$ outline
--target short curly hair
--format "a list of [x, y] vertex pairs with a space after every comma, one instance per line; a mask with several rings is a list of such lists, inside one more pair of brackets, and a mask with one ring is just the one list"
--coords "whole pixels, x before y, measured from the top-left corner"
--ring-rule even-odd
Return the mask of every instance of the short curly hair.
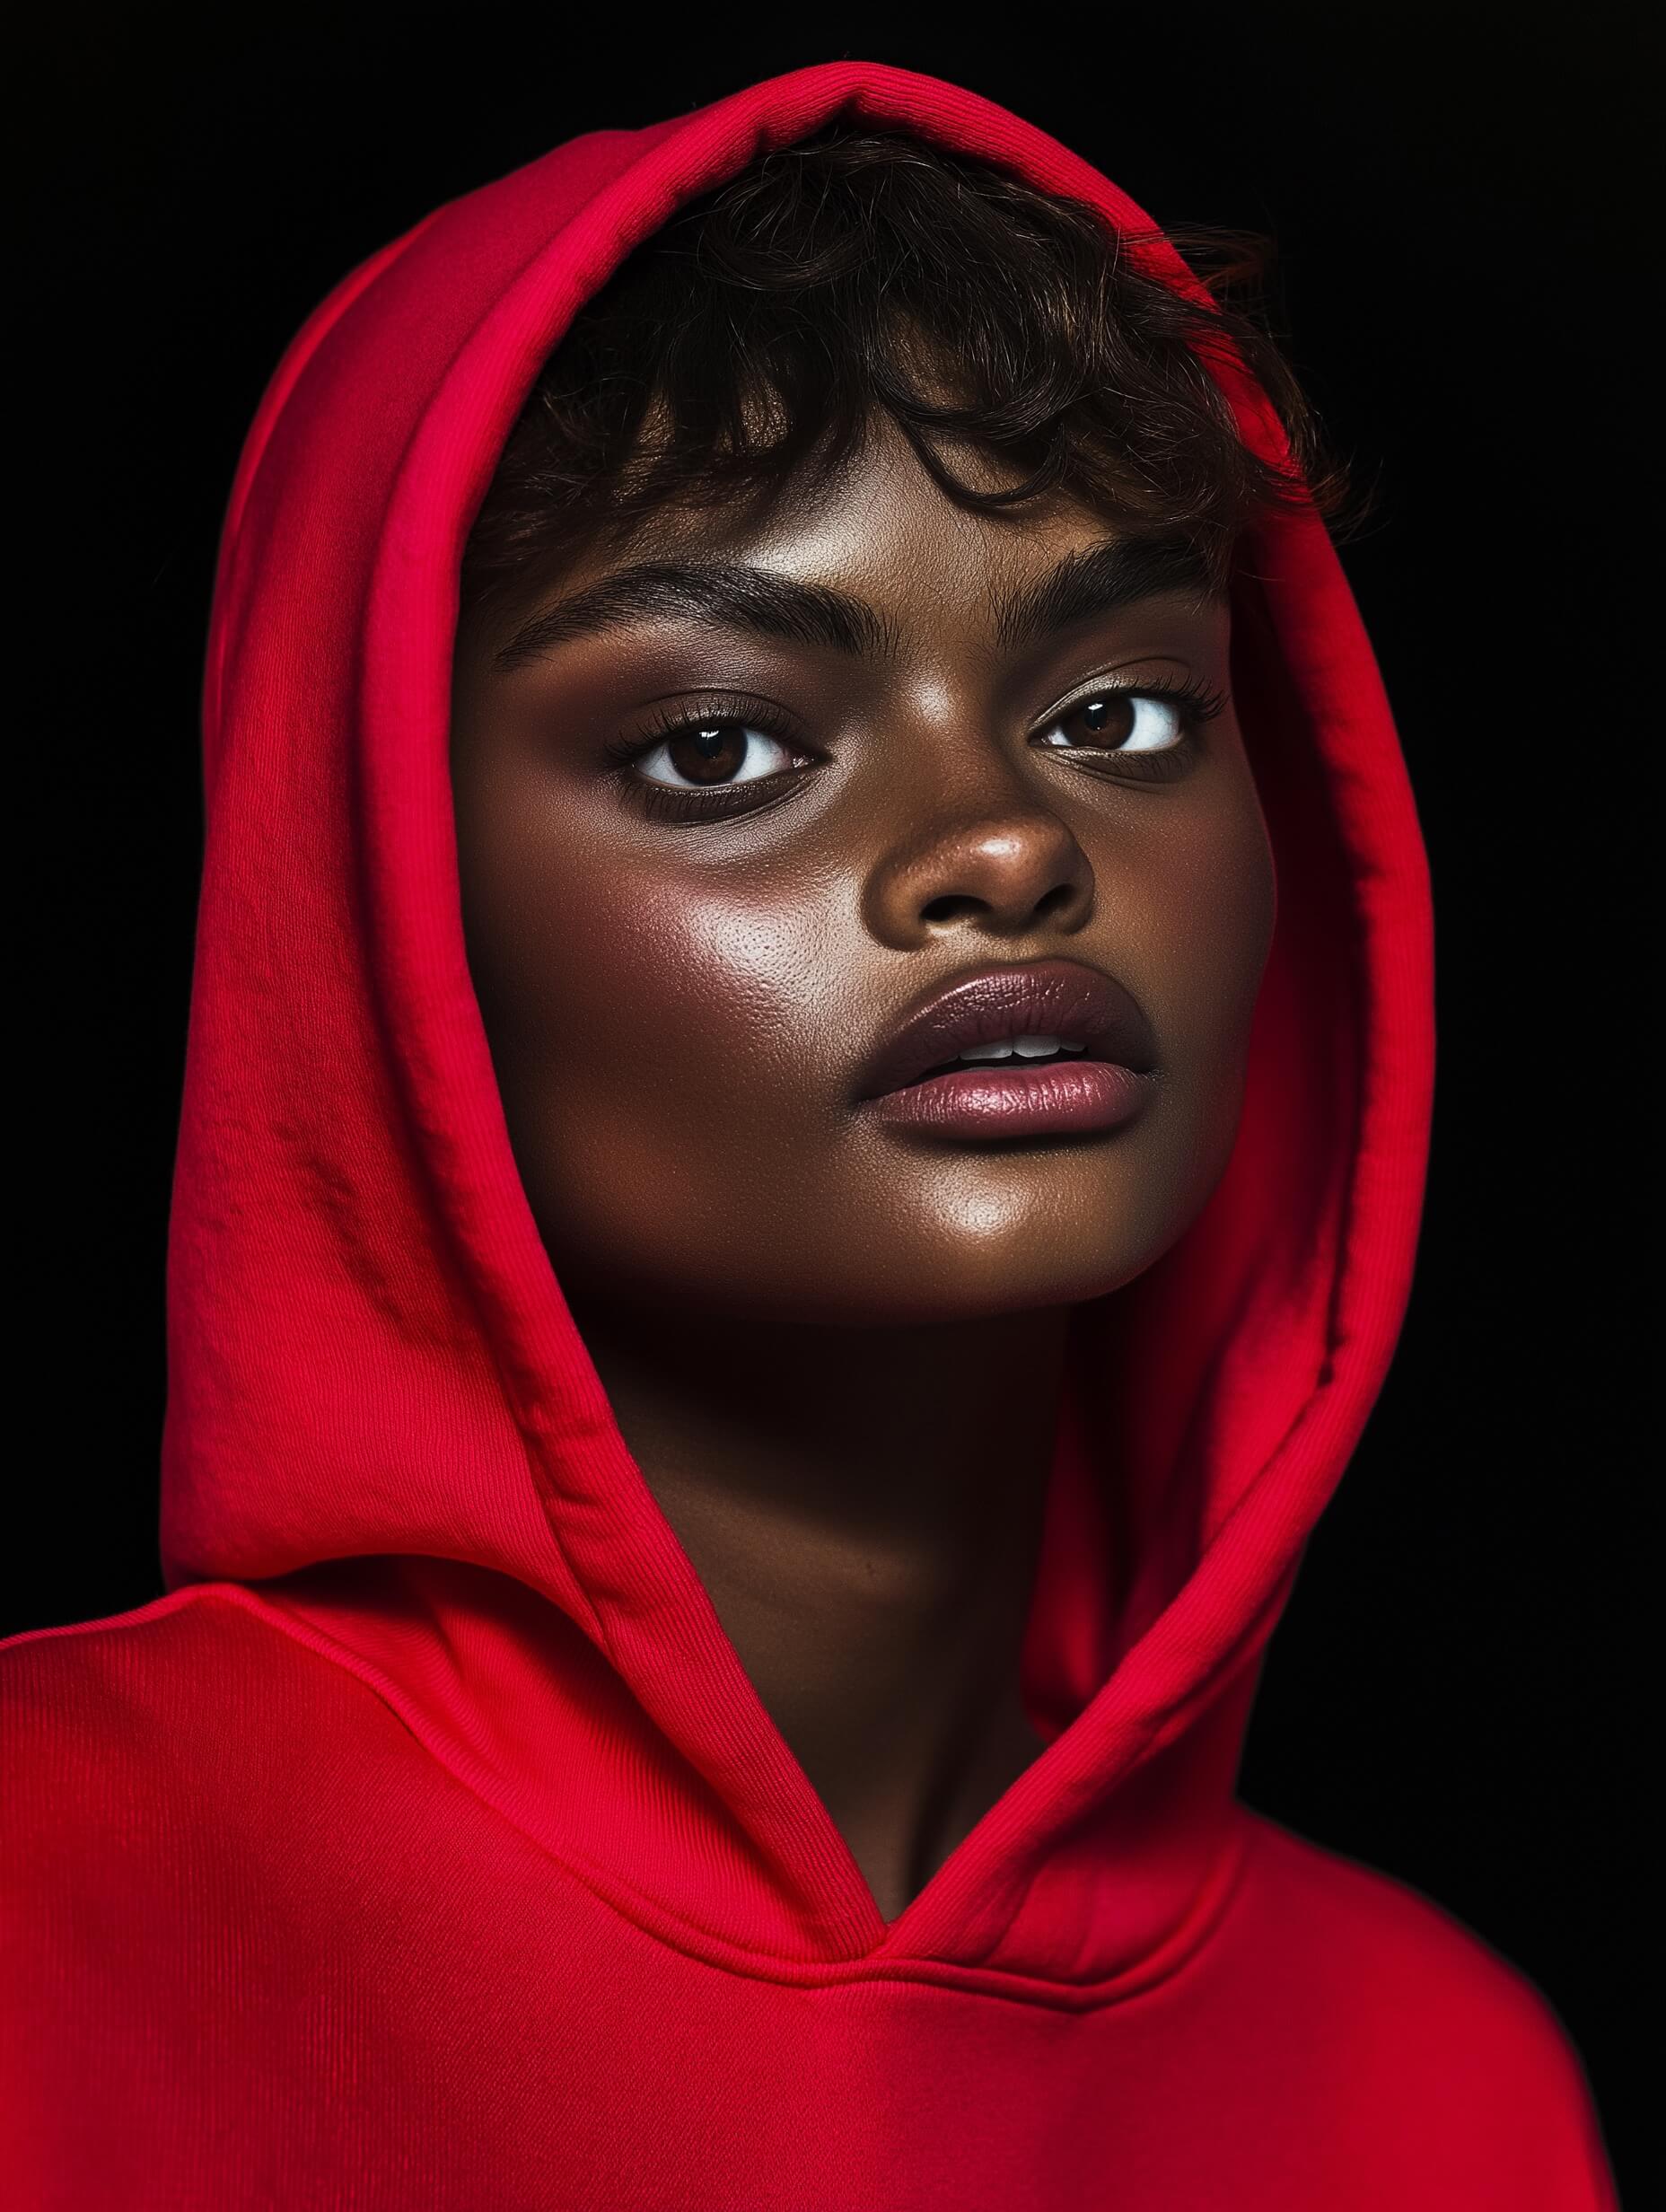
[[[783, 487], [802, 470], [825, 480], [860, 446], [878, 409], [890, 414], [944, 495], [969, 509], [1007, 509], [1058, 487], [1124, 527], [1189, 536], [1222, 583], [1241, 532], [1260, 511], [1309, 503], [1338, 531], [1365, 512], [1265, 316], [1263, 291], [1276, 250], [1263, 233], [1206, 227], [1119, 234], [1088, 204], [1037, 191], [993, 162], [943, 150], [909, 135], [838, 123], [762, 156], [726, 183], [692, 200], [633, 252], [579, 313], [547, 362], [509, 437], [464, 550], [461, 600], [472, 610], [527, 579], [552, 575], [582, 548], [625, 541], [646, 514], [669, 503], [700, 508]], [[1290, 452], [1287, 470], [1250, 451], [1206, 362], [1232, 347], [1279, 417]], [[1209, 298], [1190, 298], [1145, 267], [1140, 249], [1164, 238], [1179, 251]], [[1022, 481], [993, 491], [955, 476], [945, 450], [972, 445]]]

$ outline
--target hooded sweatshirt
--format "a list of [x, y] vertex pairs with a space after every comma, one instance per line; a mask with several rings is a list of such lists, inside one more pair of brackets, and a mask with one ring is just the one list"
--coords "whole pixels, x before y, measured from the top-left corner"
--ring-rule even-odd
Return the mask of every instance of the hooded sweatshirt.
[[[1433, 1067], [1431, 898], [1417, 818], [1378, 668], [1332, 544], [1312, 511], [1266, 521], [1234, 585], [1232, 682], [1273, 847], [1279, 898], [1234, 1153], [1214, 1196], [1179, 1242], [1127, 1289], [1074, 1309], [1021, 1682], [1043, 1750], [890, 1922], [761, 1701], [618, 1427], [519, 1181], [465, 954], [448, 764], [451, 662], [463, 544], [522, 399], [577, 309], [679, 206], [841, 115], [993, 161], [1132, 230], [1151, 219], [1083, 159], [986, 98], [900, 68], [845, 61], [797, 70], [646, 128], [595, 130], [431, 214], [339, 283], [287, 348], [247, 437], [224, 527], [203, 691], [207, 834], [171, 1241], [162, 1534], [167, 1594], [124, 1615], [13, 1637], [0, 1651], [5, 1725], [4, 2164], [20, 2208], [765, 2209], [1116, 2208], [1116, 2212], [1583, 2212], [1615, 2201], [1585, 2075], [1552, 2009], [1524, 1976], [1425, 1898], [1249, 1812], [1234, 1784], [1261, 1652], [1383, 1379], [1406, 1307], [1424, 1189]], [[1270, 408], [1223, 365], [1246, 435], [1276, 442]]]

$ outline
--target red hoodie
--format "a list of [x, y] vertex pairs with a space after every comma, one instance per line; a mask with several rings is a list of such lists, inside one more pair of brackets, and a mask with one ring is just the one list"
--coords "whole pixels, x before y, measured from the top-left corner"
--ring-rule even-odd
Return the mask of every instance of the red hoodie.
[[[341, 282], [288, 348], [247, 439], [224, 528], [204, 690], [208, 831], [171, 1248], [162, 1541], [169, 1594], [127, 1615], [12, 1637], [0, 1656], [6, 1718], [5, 2159], [19, 2207], [531, 2211], [533, 2208], [1182, 2212], [1583, 2212], [1615, 2201], [1584, 2075], [1550, 2008], [1524, 1977], [1424, 1898], [1250, 1813], [1233, 1788], [1260, 1653], [1383, 1379], [1407, 1301], [1425, 1177], [1433, 1066], [1431, 903], [1418, 821], [1372, 649], [1324, 526], [1310, 514], [1265, 522], [1235, 595], [1232, 679], [1272, 841], [1280, 895], [1236, 1149], [1217, 1192], [1179, 1242], [1127, 1290], [1076, 1310], [1022, 1680], [1044, 1750], [891, 1923], [758, 1698], [623, 1438], [540, 1242], [516, 1172], [464, 952], [447, 759], [450, 664], [462, 544], [522, 400], [576, 309], [677, 206], [842, 112], [990, 159], [1141, 229], [1150, 219], [1077, 155], [986, 99], [899, 68], [843, 61], [795, 72], [644, 130], [596, 130], [434, 213]], [[1232, 388], [1250, 434], [1276, 437], [1253, 394]]]

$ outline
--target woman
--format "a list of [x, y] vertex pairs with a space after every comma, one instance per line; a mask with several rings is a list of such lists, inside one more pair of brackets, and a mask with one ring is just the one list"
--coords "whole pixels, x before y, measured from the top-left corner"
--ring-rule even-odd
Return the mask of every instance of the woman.
[[1425, 1162], [1432, 1064], [1429, 885], [1391, 718], [1322, 516], [1337, 491], [1288, 371], [1102, 176], [991, 102], [908, 71], [846, 62], [796, 72], [641, 132], [597, 131], [433, 215], [344, 281], [294, 341], [260, 407], [227, 514], [205, 693], [208, 841], [172, 1238], [162, 1600], [126, 1616], [14, 1638], [6, 1648], [14, 2131], [33, 2201], [56, 2205], [1594, 2207], [1613, 2197], [1581, 2066], [1539, 1994], [1433, 1904], [1247, 1812], [1232, 1786], [1260, 1654], [1384, 1374], [1407, 1298]]

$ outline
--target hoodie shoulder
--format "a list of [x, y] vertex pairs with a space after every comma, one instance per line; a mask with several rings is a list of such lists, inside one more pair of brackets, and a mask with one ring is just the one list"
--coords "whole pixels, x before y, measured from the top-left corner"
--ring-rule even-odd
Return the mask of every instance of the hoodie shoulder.
[[18, 1635], [0, 1644], [0, 1716], [7, 1781], [2, 1836], [8, 1874], [34, 1886], [29, 1870], [57, 1890], [75, 1860], [97, 1869], [101, 1852], [117, 1847], [136, 1855], [152, 1829], [177, 1827], [183, 1812], [197, 1818], [301, 1763], [309, 1740], [316, 1749], [345, 1727], [362, 1734], [366, 1698], [360, 1685], [290, 1634], [260, 1600], [236, 1584], [194, 1584], [127, 1613]]
[[1567, 2029], [1548, 1998], [1523, 1971], [1435, 1901], [1398, 1878], [1302, 1838], [1253, 1813], [1244, 1893], [1250, 1943], [1264, 1961], [1276, 1960], [1280, 1988], [1276, 2009], [1336, 2055], [1343, 2050], [1358, 2076], [1384, 2076], [1399, 2083], [1407, 2111], [1520, 2169], [1532, 2193], [1521, 2200], [1604, 2212], [1615, 2205], [1609, 2164], [1589, 2077]]
[[237, 1694], [253, 1674], [267, 1681], [277, 1662], [276, 1646], [287, 1643], [264, 1605], [238, 1584], [205, 1583], [189, 1585], [127, 1612], [20, 1633], [0, 1642], [0, 1713], [4, 1716], [10, 1760], [27, 1760], [50, 1742], [90, 1742], [151, 1717], [162, 1724]]
[[1302, 1951], [1315, 1951], [1337, 1978], [1369, 1969], [1382, 2000], [1399, 2003], [1440, 1993], [1445, 2002], [1490, 2016], [1500, 2030], [1512, 2025], [1530, 2042], [1552, 2033], [1565, 2049], [1565, 2032], [1546, 1998], [1526, 1975], [1467, 1926], [1414, 1886], [1372, 1865], [1322, 1847], [1258, 1814], [1251, 1816], [1258, 1887], [1270, 1909], [1301, 1918], [1310, 1932], [1304, 1941], [1291, 1940]]

